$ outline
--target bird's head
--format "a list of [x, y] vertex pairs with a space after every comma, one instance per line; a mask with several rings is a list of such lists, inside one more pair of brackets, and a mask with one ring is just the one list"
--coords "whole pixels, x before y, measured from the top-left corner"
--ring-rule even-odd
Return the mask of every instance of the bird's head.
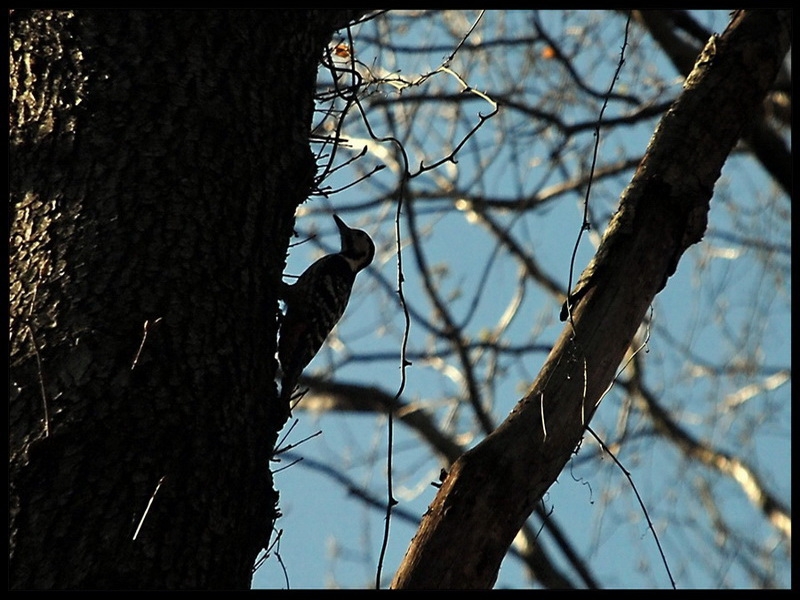
[[360, 271], [371, 263], [375, 254], [375, 246], [369, 235], [365, 231], [348, 227], [335, 213], [333, 217], [336, 223], [340, 233], [341, 243], [341, 249], [340, 254], [346, 259], [353, 269], [354, 273]]

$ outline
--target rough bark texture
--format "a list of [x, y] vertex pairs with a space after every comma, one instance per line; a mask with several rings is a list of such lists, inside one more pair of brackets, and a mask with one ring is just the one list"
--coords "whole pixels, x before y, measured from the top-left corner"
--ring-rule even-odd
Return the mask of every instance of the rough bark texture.
[[736, 12], [725, 34], [709, 42], [686, 82], [683, 94], [662, 120], [593, 261], [575, 289], [572, 316], [530, 390], [500, 427], [456, 462], [429, 509], [393, 581], [392, 588], [490, 588], [494, 583], [502, 560], [516, 533], [571, 456], [655, 295], [664, 286], [686, 248], [702, 238], [714, 184], [743, 127], [758, 108], [789, 47], [791, 36], [791, 14], [781, 11]]
[[9, 576], [11, 588], [249, 588], [254, 557], [268, 540], [277, 511], [269, 464], [272, 447], [282, 423], [274, 407], [277, 292], [296, 206], [308, 196], [315, 166], [307, 143], [318, 57], [336, 26], [346, 25], [347, 14], [336, 11], [10, 11], [10, 376], [9, 380], [10, 478]]
[[[788, 196], [792, 196], [793, 164], [791, 150], [786, 144], [780, 134], [773, 126], [768, 115], [776, 110], [768, 98], [762, 110], [755, 114], [745, 125], [742, 132], [742, 138], [767, 172], [781, 185]], [[671, 18], [682, 16], [681, 11], [659, 10], [649, 9], [635, 12], [636, 19], [642, 22], [670, 59], [680, 74], [688, 76], [693, 67], [696, 53], [695, 45], [685, 41], [675, 30]]]

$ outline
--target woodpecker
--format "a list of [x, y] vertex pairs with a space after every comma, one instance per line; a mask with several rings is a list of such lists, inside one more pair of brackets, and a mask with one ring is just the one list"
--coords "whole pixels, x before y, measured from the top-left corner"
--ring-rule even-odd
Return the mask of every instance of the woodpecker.
[[281, 403], [287, 410], [294, 388], [303, 370], [314, 357], [331, 331], [343, 314], [349, 299], [356, 274], [372, 262], [375, 252], [375, 245], [367, 233], [361, 230], [349, 228], [335, 213], [333, 217], [339, 230], [341, 241], [341, 250], [337, 253], [324, 256], [307, 268], [293, 285], [284, 284], [281, 296], [287, 306], [281, 322], [278, 355], [282, 371], [281, 390]]

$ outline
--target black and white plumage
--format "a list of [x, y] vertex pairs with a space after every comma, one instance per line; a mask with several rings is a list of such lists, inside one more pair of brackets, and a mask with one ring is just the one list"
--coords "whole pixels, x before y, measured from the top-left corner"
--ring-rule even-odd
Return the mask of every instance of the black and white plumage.
[[349, 300], [356, 274], [372, 262], [375, 252], [374, 243], [366, 232], [348, 227], [337, 215], [332, 215], [340, 232], [341, 250], [337, 253], [324, 256], [307, 268], [294, 284], [284, 286], [282, 295], [287, 307], [281, 323], [278, 354], [282, 372], [281, 400], [287, 409], [292, 393], [303, 370], [314, 357], [331, 331], [343, 314]]

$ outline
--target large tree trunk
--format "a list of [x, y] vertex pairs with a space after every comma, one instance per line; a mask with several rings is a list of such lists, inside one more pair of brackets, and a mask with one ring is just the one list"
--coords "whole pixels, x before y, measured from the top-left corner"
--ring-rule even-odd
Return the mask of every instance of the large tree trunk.
[[308, 196], [316, 166], [307, 144], [318, 58], [331, 33], [348, 18], [339, 12], [13, 11], [10, 16], [10, 551], [10, 588], [249, 588], [254, 558], [267, 541], [277, 512], [269, 461], [283, 412], [274, 409], [277, 292], [296, 206]]
[[604, 237], [598, 253], [576, 287], [568, 323], [527, 395], [492, 434], [456, 462], [426, 514], [392, 583], [393, 588], [488, 588], [494, 584], [500, 564], [517, 532], [568, 461], [629, 346], [653, 298], [673, 272], [685, 249], [702, 238], [714, 185], [726, 158], [747, 122], [752, 119], [778, 71], [791, 41], [791, 14], [787, 11], [737, 12], [723, 36], [710, 40], [687, 80], [683, 94], [664, 117]]

